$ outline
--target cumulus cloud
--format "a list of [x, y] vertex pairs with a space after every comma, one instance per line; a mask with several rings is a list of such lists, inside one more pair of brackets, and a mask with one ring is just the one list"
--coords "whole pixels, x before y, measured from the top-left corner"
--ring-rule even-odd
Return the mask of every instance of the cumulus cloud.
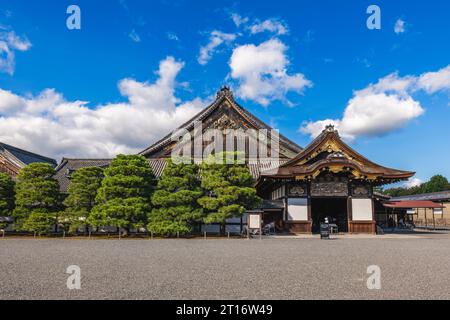
[[3, 26], [0, 30], [0, 72], [8, 73], [13, 76], [15, 68], [15, 51], [28, 51], [31, 47], [31, 42], [26, 38], [19, 37], [14, 31], [8, 31], [9, 28]]
[[405, 21], [401, 19], [398, 19], [395, 24], [394, 27], [394, 31], [397, 35], [398, 34], [405, 32]]
[[417, 178], [411, 178], [403, 184], [405, 186], [403, 187], [409, 188], [416, 187], [422, 185], [424, 183], [421, 179]]
[[209, 41], [207, 45], [201, 47], [198, 59], [198, 63], [202, 65], [206, 65], [212, 57], [212, 56], [219, 46], [224, 43], [231, 43], [238, 37], [234, 34], [223, 32], [215, 30], [210, 33]]
[[417, 88], [423, 90], [429, 94], [432, 94], [436, 92], [446, 90], [450, 90], [450, 65], [445, 68], [441, 69], [436, 72], [429, 72], [422, 74], [419, 78], [417, 82]]
[[157, 79], [154, 83], [140, 82], [133, 79], [124, 79], [119, 82], [119, 89], [122, 95], [127, 98], [127, 102], [99, 105], [89, 109], [86, 101], [68, 101], [59, 93], [52, 89], [46, 89], [37, 96], [25, 97], [0, 89], [0, 141], [12, 144], [36, 152], [54, 157], [58, 159], [63, 156], [74, 157], [112, 157], [119, 153], [134, 153], [140, 151], [192, 117], [201, 110], [205, 102], [200, 99], [184, 102], [180, 101], [175, 95], [176, 77], [185, 64], [169, 57], [160, 62]]
[[286, 93], [290, 91], [302, 93], [305, 88], [312, 86], [312, 82], [307, 79], [303, 74], [299, 73], [289, 75], [287, 71], [289, 61], [286, 55], [287, 46], [278, 39], [271, 39], [258, 45], [250, 44], [240, 46], [234, 49], [229, 64], [231, 71], [230, 77], [237, 80], [239, 85], [237, 92], [241, 98], [253, 100], [266, 107], [272, 100], [282, 100], [289, 103], [285, 97]]
[[303, 133], [311, 135], [313, 138], [320, 134], [326, 125], [331, 124], [335, 125], [343, 137], [349, 140], [355, 139], [358, 136], [379, 136], [401, 128], [408, 124], [412, 120], [422, 115], [425, 111], [421, 104], [412, 97], [412, 94], [420, 90], [424, 91], [429, 94], [444, 90], [450, 90], [450, 65], [436, 72], [428, 72], [418, 76], [411, 75], [400, 77], [397, 72], [380, 79], [377, 83], [370, 85], [362, 90], [356, 91], [346, 106], [342, 119], [330, 119], [304, 123], [300, 130]]
[[262, 21], [256, 20], [256, 22], [252, 25], [248, 27], [251, 33], [254, 34], [265, 32], [269, 32], [273, 33], [277, 35], [284, 35], [288, 33], [288, 29], [287, 25], [283, 22], [279, 20], [275, 19], [269, 19]]

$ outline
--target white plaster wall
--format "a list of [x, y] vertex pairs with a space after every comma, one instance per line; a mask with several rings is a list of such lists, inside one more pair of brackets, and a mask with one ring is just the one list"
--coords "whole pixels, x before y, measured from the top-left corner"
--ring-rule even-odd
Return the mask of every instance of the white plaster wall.
[[352, 199], [352, 220], [355, 221], [371, 221], [373, 220], [372, 216], [373, 212], [373, 203], [372, 199]]
[[307, 199], [305, 198], [289, 198], [288, 201], [288, 220], [293, 221], [307, 221], [308, 219], [308, 212]]

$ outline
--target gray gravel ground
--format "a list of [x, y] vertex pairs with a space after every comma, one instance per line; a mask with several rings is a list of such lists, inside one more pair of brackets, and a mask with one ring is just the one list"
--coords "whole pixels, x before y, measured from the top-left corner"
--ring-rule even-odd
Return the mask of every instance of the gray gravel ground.
[[[317, 238], [245, 240], [230, 239], [192, 240], [96, 240], [6, 239], [0, 240], [0, 299], [450, 299], [450, 234], [435, 235], [427, 234], [419, 237], [410, 237], [344, 238], [326, 241]], [[82, 280], [82, 290], [69, 290], [66, 286], [66, 268], [70, 265], [77, 265], [81, 267]], [[382, 290], [368, 290], [365, 283], [369, 276], [366, 272], [369, 265], [378, 265], [381, 269]]]

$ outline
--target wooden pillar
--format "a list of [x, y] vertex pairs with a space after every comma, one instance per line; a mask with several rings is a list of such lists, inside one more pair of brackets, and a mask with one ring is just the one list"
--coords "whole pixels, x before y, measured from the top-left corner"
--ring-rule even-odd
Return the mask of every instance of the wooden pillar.
[[432, 209], [433, 216], [432, 214], [433, 220], [433, 228], [435, 231], [436, 227], [435, 220], [435, 216], [434, 209]]

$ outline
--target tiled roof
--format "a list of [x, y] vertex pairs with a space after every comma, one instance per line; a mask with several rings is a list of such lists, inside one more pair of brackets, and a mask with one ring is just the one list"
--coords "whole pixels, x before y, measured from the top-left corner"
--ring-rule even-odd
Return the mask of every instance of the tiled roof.
[[448, 191], [444, 191], [440, 192], [430, 193], [421, 194], [404, 196], [394, 197], [391, 198], [390, 201], [422, 201], [426, 200], [437, 201], [449, 201], [450, 199], [450, 190]]
[[[55, 178], [59, 183], [61, 192], [67, 192], [70, 182], [70, 175], [78, 169], [88, 167], [107, 167], [111, 161], [111, 159], [63, 159], [60, 165], [56, 169], [57, 172]], [[275, 169], [285, 161], [276, 162], [268, 160], [261, 160], [259, 161], [255, 161], [248, 164], [249, 170], [256, 182], [262, 172], [266, 172], [271, 169]], [[147, 160], [152, 168], [154, 174], [157, 178], [161, 177], [165, 168], [167, 163], [167, 159], [148, 159]]]
[[59, 182], [61, 192], [67, 192], [70, 182], [70, 175], [75, 171], [81, 168], [94, 167], [107, 167], [111, 161], [111, 159], [70, 159], [64, 158], [61, 162], [56, 169], [55, 179]]
[[32, 163], [48, 163], [54, 166], [58, 165], [57, 164], [56, 160], [34, 153], [25, 150], [6, 144], [0, 142], [0, 152], [7, 156], [12, 161], [16, 163], [21, 167], [28, 165]]
[[[325, 130], [304, 149], [298, 155], [281, 166], [277, 173], [264, 174], [264, 176], [292, 177], [300, 175], [311, 175], [320, 170], [335, 165], [339, 165], [356, 169], [360, 172], [366, 175], [374, 175], [384, 179], [394, 180], [399, 178], [399, 180], [409, 178], [415, 174], [414, 172], [399, 170], [382, 166], [371, 161], [355, 151], [348, 145], [342, 141], [337, 131], [333, 126], [328, 126]], [[320, 158], [314, 155], [329, 143], [339, 145], [341, 152], [333, 152], [329, 151], [327, 158]], [[296, 165], [300, 162], [303, 162], [302, 165]], [[345, 152], [349, 157], [344, 156]]]

